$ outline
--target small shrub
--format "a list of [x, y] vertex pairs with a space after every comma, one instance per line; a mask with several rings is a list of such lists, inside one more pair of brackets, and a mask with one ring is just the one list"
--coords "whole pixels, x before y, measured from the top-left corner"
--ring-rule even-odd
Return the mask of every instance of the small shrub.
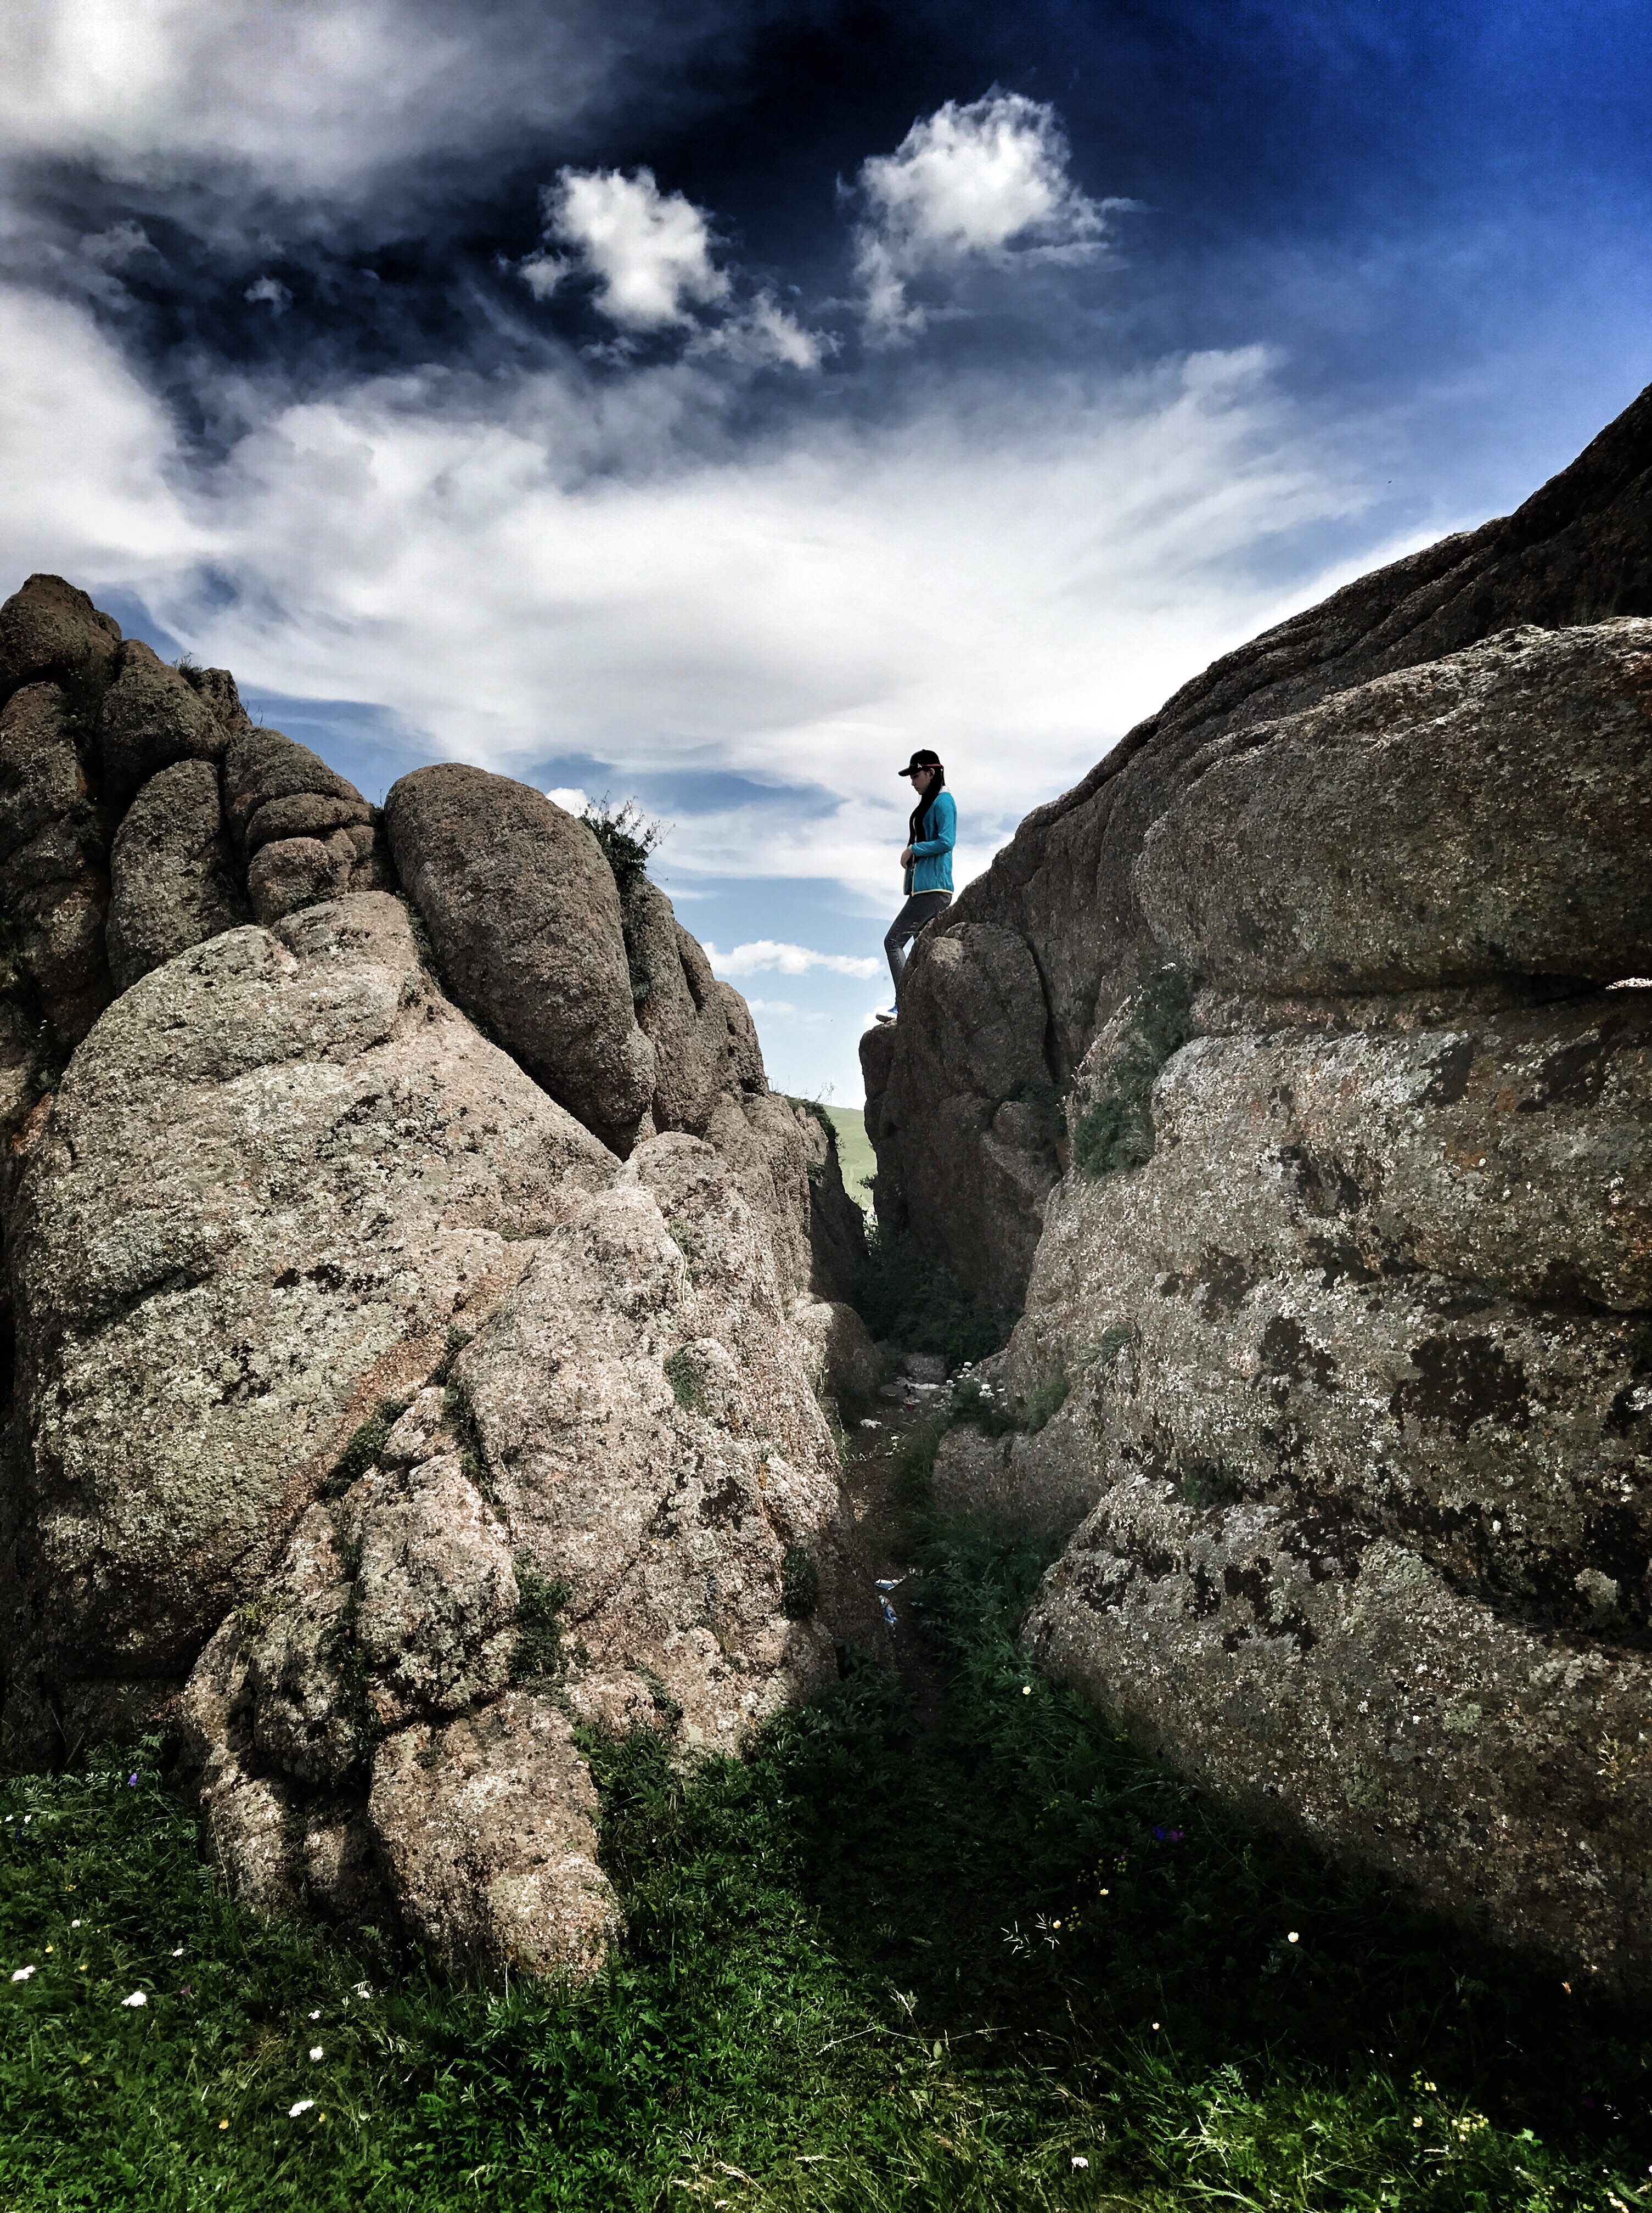
[[818, 1566], [811, 1552], [803, 1545], [793, 1545], [786, 1549], [782, 1564], [782, 1609], [789, 1619], [802, 1621], [812, 1618], [820, 1596], [820, 1577]]
[[1066, 1402], [1070, 1387], [1065, 1374], [1058, 1372], [1039, 1385], [1021, 1407], [1015, 1407], [987, 1388], [973, 1375], [963, 1379], [953, 1392], [952, 1420], [977, 1426], [985, 1436], [995, 1437], [1013, 1432], [1038, 1434]]
[[57, 679], [62, 697], [59, 716], [60, 727], [83, 760], [94, 757], [98, 729], [104, 702], [111, 680], [107, 663], [90, 655], [77, 669]]
[[566, 1655], [563, 1643], [561, 1617], [571, 1594], [571, 1586], [563, 1579], [547, 1580], [538, 1574], [527, 1554], [518, 1554], [515, 1564], [519, 1594], [518, 1634], [510, 1661], [511, 1677], [515, 1682], [553, 1683], [560, 1680], [566, 1667]]
[[645, 878], [649, 858], [668, 834], [668, 826], [646, 816], [634, 799], [627, 799], [615, 807], [606, 793], [600, 802], [588, 804], [581, 818], [594, 836], [612, 871], [623, 907], [637, 893]]
[[690, 1413], [704, 1414], [709, 1410], [703, 1379], [689, 1350], [683, 1346], [668, 1356], [664, 1364], [664, 1371], [679, 1406]]
[[428, 1379], [431, 1385], [445, 1386], [449, 1383], [454, 1366], [460, 1355], [472, 1339], [472, 1333], [454, 1325], [448, 1325], [443, 1354]]
[[444, 1411], [454, 1427], [460, 1448], [461, 1472], [491, 1504], [498, 1505], [490, 1477], [484, 1443], [468, 1391], [461, 1381], [448, 1384], [444, 1395]]
[[377, 1460], [395, 1422], [406, 1409], [406, 1401], [387, 1399], [353, 1432], [322, 1485], [323, 1497], [337, 1498]]

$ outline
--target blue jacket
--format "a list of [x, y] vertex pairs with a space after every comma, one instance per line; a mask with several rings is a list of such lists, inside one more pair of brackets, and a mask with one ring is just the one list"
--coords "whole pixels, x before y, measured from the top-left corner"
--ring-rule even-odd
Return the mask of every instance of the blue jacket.
[[920, 825], [924, 836], [913, 842], [908, 896], [932, 891], [953, 891], [952, 854], [956, 835], [956, 808], [951, 792], [943, 787], [929, 806]]

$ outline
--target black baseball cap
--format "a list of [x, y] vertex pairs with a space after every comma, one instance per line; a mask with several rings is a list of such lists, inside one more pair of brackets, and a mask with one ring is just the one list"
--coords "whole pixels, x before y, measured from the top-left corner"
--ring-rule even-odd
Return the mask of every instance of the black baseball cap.
[[909, 776], [916, 770], [924, 768], [938, 768], [942, 766], [939, 755], [930, 749], [920, 749], [913, 753], [906, 767], [898, 773], [903, 777]]

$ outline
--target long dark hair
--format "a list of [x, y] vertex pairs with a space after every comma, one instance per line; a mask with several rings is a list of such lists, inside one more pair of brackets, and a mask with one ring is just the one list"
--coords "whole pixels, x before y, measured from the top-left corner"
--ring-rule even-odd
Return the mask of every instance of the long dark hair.
[[920, 796], [910, 818], [909, 827], [909, 842], [915, 843], [920, 841], [923, 820], [938, 794], [945, 786], [945, 771], [942, 765], [936, 763], [922, 765], [932, 767], [934, 779], [927, 793]]

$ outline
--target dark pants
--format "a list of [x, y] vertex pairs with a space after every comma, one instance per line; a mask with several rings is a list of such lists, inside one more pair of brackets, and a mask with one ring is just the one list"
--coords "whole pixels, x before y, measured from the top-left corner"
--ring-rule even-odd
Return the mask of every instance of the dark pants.
[[886, 935], [884, 944], [898, 997], [900, 981], [908, 957], [905, 948], [934, 918], [951, 905], [952, 893], [943, 891], [917, 893], [909, 898]]

